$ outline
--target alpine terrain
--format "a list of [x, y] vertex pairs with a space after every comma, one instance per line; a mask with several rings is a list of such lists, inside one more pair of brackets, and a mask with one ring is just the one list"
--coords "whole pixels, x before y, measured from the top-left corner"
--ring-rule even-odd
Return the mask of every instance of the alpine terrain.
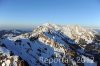
[[42, 25], [32, 30], [34, 31], [30, 32], [26, 32], [15, 30], [17, 31], [10, 31], [9, 34], [6, 30], [5, 32], [1, 31], [0, 32], [2, 34], [0, 38], [0, 66], [99, 66], [100, 64], [100, 34], [98, 33], [94, 33], [96, 32], [85, 28], [78, 25], [63, 25], [49, 24], [47, 23]]

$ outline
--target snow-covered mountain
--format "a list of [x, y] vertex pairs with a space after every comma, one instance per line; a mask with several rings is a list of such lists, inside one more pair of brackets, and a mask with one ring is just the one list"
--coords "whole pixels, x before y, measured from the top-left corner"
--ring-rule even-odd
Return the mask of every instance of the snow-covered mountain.
[[[1, 38], [0, 43], [0, 60], [1, 58], [0, 65], [3, 66], [11, 66], [9, 65], [16, 66], [97, 66], [99, 62], [99, 58], [100, 56], [98, 56], [98, 61], [96, 55], [99, 54], [99, 49], [98, 47], [98, 51], [93, 52], [97, 47], [98, 46], [95, 46], [100, 44], [95, 41], [94, 43], [95, 36], [92, 32], [77, 25], [69, 26], [64, 26], [53, 24], [49, 24], [47, 23], [40, 26], [39, 26], [31, 32], [29, 33], [21, 34], [17, 36], [14, 36], [5, 38]], [[83, 44], [85, 44], [84, 48], [83, 45]], [[92, 48], [87, 48], [91, 46], [91, 47]], [[92, 46], [93, 46], [94, 46], [93, 49]], [[91, 54], [90, 52], [91, 50]]]
[[29, 32], [31, 31], [27, 31], [17, 30], [1, 30], [0, 33], [0, 38], [8, 37], [12, 37], [17, 36], [21, 34], [24, 34]]

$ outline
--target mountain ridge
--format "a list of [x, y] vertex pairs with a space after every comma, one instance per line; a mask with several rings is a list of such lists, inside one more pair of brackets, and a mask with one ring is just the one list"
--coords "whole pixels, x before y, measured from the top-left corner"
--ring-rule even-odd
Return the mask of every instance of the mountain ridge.
[[[83, 49], [84, 48], [80, 46], [77, 41], [74, 40], [79, 40], [80, 38], [73, 37], [67, 34], [73, 34], [77, 36], [81, 35], [80, 34], [80, 33], [84, 33], [82, 35], [86, 37], [81, 39], [83, 39], [87, 40], [87, 41], [91, 40], [90, 43], [92, 43], [92, 39], [94, 38], [94, 35], [88, 30], [76, 25], [74, 26], [63, 26], [52, 24], [54, 25], [50, 24], [45, 24], [43, 25], [38, 27], [31, 32], [29, 33], [22, 34], [18, 36], [12, 37], [2, 38], [0, 41], [0, 45], [1, 47], [5, 47], [7, 49], [11, 51], [16, 55], [20, 57], [26, 62], [30, 65], [29, 66], [57, 66], [61, 65], [59, 66], [73, 65], [77, 66], [81, 65], [85, 65], [85, 66], [89, 64], [87, 63], [93, 63], [94, 65], [96, 64], [93, 59], [89, 58], [89, 56], [92, 56], [87, 53], [85, 53], [85, 48]], [[64, 63], [62, 61], [55, 63], [47, 63], [43, 62], [39, 59], [40, 57], [49, 59], [50, 57], [52, 60], [54, 56], [55, 60], [57, 58], [61, 60], [61, 58], [64, 58], [65, 60], [67, 57], [70, 62], [66, 63]], [[77, 62], [77, 57], [79, 57], [84, 58], [85, 62], [83, 64], [82, 62], [78, 63]], [[92, 62], [87, 61], [86, 59], [90, 60]], [[6, 59], [2, 64], [7, 61]], [[17, 66], [17, 63], [13, 61], [12, 63], [16, 63]], [[87, 42], [86, 42], [87, 44], [86, 45], [89, 43]], [[8, 65], [11, 64], [10, 62]], [[5, 64], [7, 64], [6, 62]], [[22, 64], [21, 62], [20, 64]], [[89, 40], [88, 39], [89, 37]], [[24, 65], [24, 62], [23, 63]]]

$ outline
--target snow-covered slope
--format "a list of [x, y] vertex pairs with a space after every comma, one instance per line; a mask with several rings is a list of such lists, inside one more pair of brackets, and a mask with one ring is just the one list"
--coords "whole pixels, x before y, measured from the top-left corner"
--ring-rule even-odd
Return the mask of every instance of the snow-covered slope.
[[80, 38], [85, 39], [88, 43], [91, 42], [92, 42], [94, 35], [92, 32], [84, 28], [79, 26], [80, 25], [75, 25], [71, 26], [67, 26], [63, 27], [64, 29], [63, 30], [64, 34], [69, 36], [71, 39], [75, 39], [77, 43], [80, 39]]
[[[24, 66], [25, 66], [28, 62], [29, 66], [69, 66], [67, 65], [72, 66], [70, 65], [77, 66], [84, 65], [86, 64], [81, 61], [80, 63], [77, 63], [79, 59], [77, 60], [78, 57], [83, 58], [85, 62], [86, 61], [87, 61], [86, 57], [87, 59], [92, 61], [92, 63], [96, 65], [97, 64], [93, 61], [94, 60], [90, 58], [90, 55], [86, 54], [84, 50], [86, 48], [81, 48], [73, 39], [77, 40], [75, 41], [79, 40], [79, 38], [82, 38], [86, 40], [86, 41], [90, 41], [91, 39], [91, 42], [94, 36], [91, 32], [85, 29], [78, 26], [63, 26], [52, 24], [47, 24], [49, 23], [45, 24], [36, 28], [36, 29], [32, 31], [34, 32], [18, 35], [20, 36], [12, 37], [3, 38], [0, 40], [0, 44], [1, 48], [0, 50], [4, 55], [5, 53], [9, 56], [6, 57], [12, 56], [10, 57], [17, 58], [17, 60], [15, 58], [13, 61], [12, 65], [14, 66], [21, 65], [23, 66], [24, 63]], [[16, 65], [13, 64], [14, 63], [17, 63], [15, 62], [14, 61], [17, 61], [18, 61], [19, 56], [24, 62]], [[9, 55], [10, 53], [11, 51], [13, 54], [13, 56]], [[4, 62], [6, 65], [7, 60], [4, 60]], [[8, 52], [3, 52], [5, 50]], [[3, 50], [2, 52], [2, 48], [3, 46]], [[78, 38], [76, 38], [77, 35]], [[11, 61], [8, 62], [11, 63]], [[56, 63], [55, 61], [56, 58]], [[3, 64], [3, 62], [1, 63], [2, 64]], [[67, 59], [67, 63], [66, 61]], [[5, 66], [3, 65], [1, 65], [3, 66]]]

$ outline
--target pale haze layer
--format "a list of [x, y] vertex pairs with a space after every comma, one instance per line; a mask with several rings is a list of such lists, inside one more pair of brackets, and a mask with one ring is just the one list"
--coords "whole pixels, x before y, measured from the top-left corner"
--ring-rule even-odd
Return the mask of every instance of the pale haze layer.
[[100, 1], [98, 0], [0, 0], [0, 29], [1, 27], [10, 28], [19, 28], [17, 27], [22, 28], [30, 28], [34, 25], [41, 25], [41, 24], [49, 22], [49, 23], [62, 24], [62, 25], [69, 24], [76, 24], [90, 26], [99, 26], [100, 22]]

